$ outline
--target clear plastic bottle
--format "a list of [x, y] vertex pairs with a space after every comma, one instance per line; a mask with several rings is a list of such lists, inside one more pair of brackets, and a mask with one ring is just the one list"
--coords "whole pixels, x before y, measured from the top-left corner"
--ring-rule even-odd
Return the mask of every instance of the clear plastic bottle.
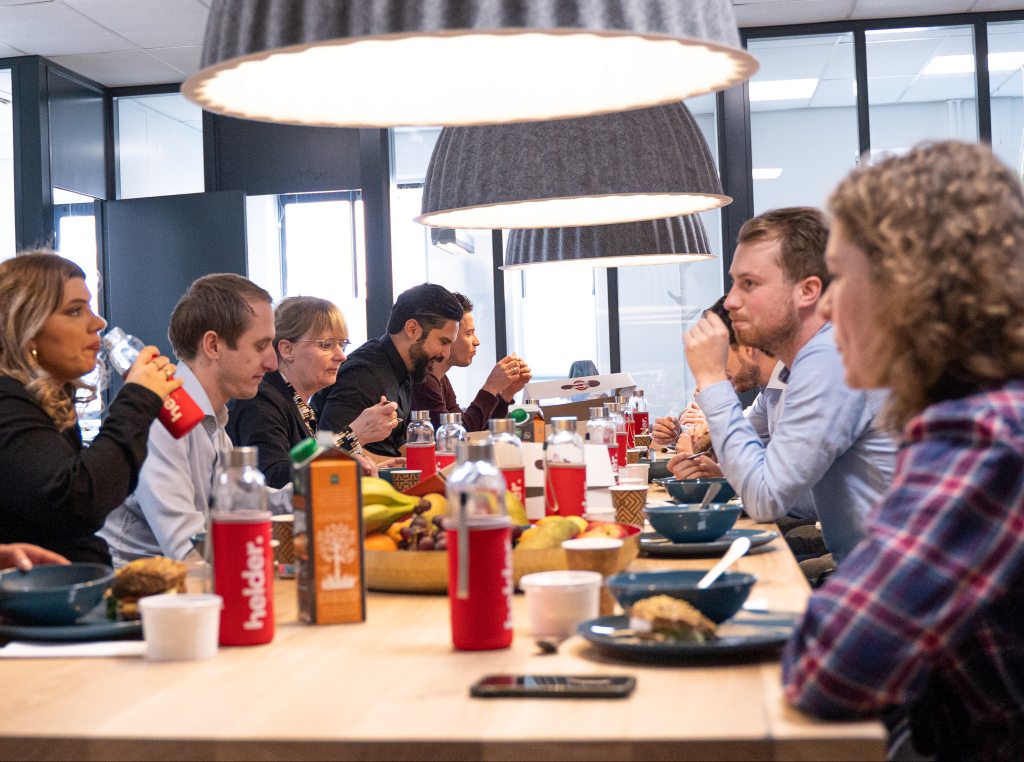
[[489, 434], [486, 441], [492, 446], [494, 464], [502, 473], [506, 481], [507, 488], [521, 503], [525, 504], [525, 473], [522, 449], [522, 440], [515, 434], [516, 428], [515, 421], [510, 418], [489, 420]]
[[582, 516], [586, 507], [586, 473], [584, 441], [577, 431], [577, 418], [573, 416], [553, 417], [551, 421], [553, 429], [545, 444], [545, 515]]
[[501, 473], [493, 464], [493, 449], [489, 443], [475, 444], [461, 440], [457, 444], [457, 464], [447, 483], [448, 517], [444, 523], [447, 536], [450, 608], [453, 644], [458, 650], [493, 650], [511, 646], [513, 632], [512, 599], [514, 590], [512, 569], [511, 522], [507, 514], [505, 501], [506, 483]]
[[268, 510], [264, 477], [257, 467], [257, 447], [238, 447], [224, 452], [212, 489], [211, 532], [215, 593], [223, 598], [220, 633], [220, 644], [225, 645], [253, 645], [271, 642], [274, 636], [273, 579], [271, 514]]
[[[205, 415], [199, 407], [184, 388], [179, 388], [170, 394], [163, 404], [158, 417], [161, 422], [175, 438], [184, 437], [204, 419]], [[107, 355], [108, 361], [112, 368], [124, 378], [140, 353], [145, 346], [142, 341], [114, 326], [101, 339]]]
[[421, 482], [436, 473], [437, 463], [435, 444], [435, 431], [430, 419], [430, 414], [428, 410], [411, 411], [410, 420], [406, 435], [406, 445], [407, 469], [421, 471]]
[[631, 398], [619, 395], [614, 397], [614, 402], [621, 405], [620, 411], [625, 422], [626, 430], [626, 447], [630, 448], [634, 447], [634, 422], [632, 409], [629, 403]]
[[608, 448], [613, 474], [617, 481], [618, 469], [618, 443], [615, 423], [605, 415], [604, 407], [593, 407], [589, 409], [590, 419], [587, 424], [587, 435], [589, 444], [604, 445]]
[[605, 403], [604, 408], [606, 417], [610, 418], [615, 425], [616, 429], [616, 437], [618, 445], [617, 450], [617, 459], [619, 467], [624, 467], [626, 463], [627, 433], [626, 422], [621, 410], [622, 406], [621, 403]]
[[633, 419], [633, 434], [634, 438], [638, 434], [650, 434], [648, 404], [643, 390], [635, 390], [629, 399], [629, 406], [631, 410]]
[[467, 433], [461, 422], [462, 418], [462, 413], [443, 413], [441, 417], [441, 424], [438, 428], [435, 436], [437, 464], [439, 469], [443, 469], [456, 461], [456, 443], [467, 440]]

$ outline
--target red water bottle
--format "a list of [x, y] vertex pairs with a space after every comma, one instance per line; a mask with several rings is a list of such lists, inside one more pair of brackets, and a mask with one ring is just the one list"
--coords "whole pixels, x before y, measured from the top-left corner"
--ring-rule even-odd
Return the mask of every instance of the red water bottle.
[[[162, 405], [158, 418], [175, 439], [181, 439], [199, 424], [205, 417], [203, 412], [183, 387], [179, 388], [169, 395]], [[121, 328], [113, 327], [101, 338], [111, 364], [124, 379], [144, 345], [138, 338], [125, 333]]]
[[643, 390], [636, 390], [630, 398], [629, 402], [633, 418], [633, 433], [634, 437], [639, 434], [649, 434], [649, 417], [648, 404], [645, 398]]
[[492, 462], [492, 445], [458, 442], [456, 446], [457, 465], [447, 484], [448, 516], [445, 522], [448, 554], [448, 586], [453, 644], [456, 649], [471, 651], [504, 649], [511, 645], [513, 636], [512, 597], [514, 592], [511, 543], [511, 523], [505, 508], [505, 480]]
[[577, 432], [577, 420], [575, 416], [551, 418], [553, 432], [547, 439], [544, 452], [545, 486], [545, 515], [582, 516], [586, 509], [586, 475], [585, 452], [582, 438]]
[[626, 465], [627, 436], [626, 421], [621, 411], [622, 407], [621, 403], [605, 403], [604, 408], [606, 417], [610, 418], [616, 427], [617, 453], [618, 465], [620, 468]]
[[430, 420], [429, 411], [412, 411], [407, 431], [406, 452], [406, 468], [410, 470], [421, 470], [421, 483], [437, 472], [437, 462], [435, 446], [435, 435], [434, 428]]
[[214, 592], [223, 598], [220, 629], [220, 645], [257, 645], [271, 642], [275, 631], [274, 612], [271, 513], [266, 510], [266, 494], [263, 476], [257, 467], [257, 447], [240, 447], [223, 452], [224, 466], [215, 476], [211, 516]]

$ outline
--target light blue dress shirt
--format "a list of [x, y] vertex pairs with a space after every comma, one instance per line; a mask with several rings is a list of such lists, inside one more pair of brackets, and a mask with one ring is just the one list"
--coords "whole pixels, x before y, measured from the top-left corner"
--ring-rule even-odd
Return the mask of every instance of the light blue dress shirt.
[[834, 342], [832, 325], [828, 322], [798, 353], [789, 372], [782, 410], [766, 447], [744, 412], [729, 381], [721, 381], [697, 393], [697, 403], [705, 414], [722, 472], [741, 495], [746, 512], [757, 521], [772, 522], [786, 515], [811, 488], [825, 543], [839, 563], [864, 536], [863, 518], [892, 481], [897, 446], [892, 438], [872, 424], [887, 396], [883, 390], [866, 392], [846, 387], [842, 361]]
[[176, 376], [183, 379], [185, 389], [205, 414], [203, 421], [181, 439], [174, 439], [159, 420], [152, 422], [148, 440], [148, 453], [141, 469], [135, 492], [110, 514], [99, 534], [108, 544], [115, 567], [119, 567], [138, 558], [160, 555], [181, 561], [192, 550], [191, 535], [206, 531], [214, 475], [222, 452], [232, 447], [225, 430], [228, 419], [227, 406], [215, 411], [202, 385], [188, 366], [183, 362], [178, 364]]

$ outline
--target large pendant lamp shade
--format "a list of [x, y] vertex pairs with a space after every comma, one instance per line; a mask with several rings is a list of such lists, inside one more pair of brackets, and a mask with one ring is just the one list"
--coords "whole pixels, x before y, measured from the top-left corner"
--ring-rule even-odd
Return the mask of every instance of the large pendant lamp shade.
[[686, 215], [719, 207], [732, 201], [722, 191], [715, 163], [697, 123], [685, 105], [679, 102], [651, 108], [572, 119], [502, 125], [443, 128], [435, 145], [425, 179], [421, 215], [415, 220], [432, 227], [503, 229], [589, 226]]
[[206, 31], [201, 71], [182, 86], [185, 96], [208, 111], [240, 118], [300, 125], [363, 127], [490, 124], [551, 119], [619, 111], [675, 101], [739, 84], [757, 71], [757, 61], [741, 49], [730, 0], [213, 0]]
[[587, 227], [511, 230], [506, 245], [504, 270], [523, 270], [541, 267], [548, 269], [563, 267], [605, 268], [694, 262], [713, 258], [705, 228], [699, 216], [692, 215], [656, 220]]

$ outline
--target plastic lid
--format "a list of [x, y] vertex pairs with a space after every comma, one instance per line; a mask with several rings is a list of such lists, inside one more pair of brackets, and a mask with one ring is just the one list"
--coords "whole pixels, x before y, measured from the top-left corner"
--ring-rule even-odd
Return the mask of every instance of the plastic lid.
[[452, 423], [461, 424], [462, 420], [462, 413], [442, 413], [440, 419], [442, 425]]
[[510, 411], [509, 416], [511, 419], [518, 423], [522, 423], [528, 418], [529, 414], [524, 410], [520, 408]]
[[469, 461], [484, 461], [490, 463], [493, 461], [493, 449], [491, 444], [486, 442], [475, 443], [466, 441], [458, 441], [456, 444], [456, 459], [459, 464]]
[[430, 411], [426, 410], [420, 410], [418, 411], [412, 411], [411, 414], [410, 419], [414, 421], [423, 420], [430, 421]]
[[603, 577], [599, 572], [578, 570], [557, 570], [528, 574], [520, 578], [519, 587], [524, 590], [528, 588], [556, 588], [568, 591], [574, 591], [602, 586]]
[[325, 450], [323, 446], [319, 444], [315, 438], [309, 437], [294, 445], [289, 451], [289, 455], [294, 464], [301, 467]]
[[[258, 448], [254, 446], [249, 446], [245, 447], [235, 447], [230, 450], [225, 451], [225, 467], [258, 467]], [[300, 446], [303, 443], [299, 443], [296, 447]]]
[[488, 423], [489, 428], [492, 433], [506, 433], [515, 435], [515, 421], [510, 418], [496, 418], [494, 419], [490, 419]]
[[567, 431], [576, 432], [577, 417], [573, 416], [566, 416], [564, 417], [555, 417], [551, 419], [551, 422], [555, 432]]

